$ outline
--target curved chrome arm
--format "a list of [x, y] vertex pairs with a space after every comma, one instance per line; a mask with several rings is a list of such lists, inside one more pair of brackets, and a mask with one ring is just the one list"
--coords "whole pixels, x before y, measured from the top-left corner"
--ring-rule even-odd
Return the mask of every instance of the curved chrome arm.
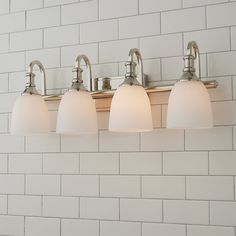
[[82, 74], [83, 70], [81, 68], [81, 61], [83, 60], [85, 62], [86, 68], [87, 68], [90, 82], [90, 91], [92, 91], [92, 75], [91, 64], [89, 59], [86, 55], [82, 54], [83, 55], [79, 55], [76, 59], [75, 65], [74, 72], [78, 72], [77, 73], [74, 79], [74, 80], [78, 80], [75, 82], [79, 82], [81, 83], [83, 82], [82, 78]]
[[41, 95], [44, 96], [46, 95], [46, 77], [45, 70], [43, 65], [40, 61], [36, 60], [35, 60], [31, 62], [30, 63], [28, 67], [28, 71], [26, 75], [28, 78], [29, 76], [29, 80], [26, 85], [26, 89], [25, 89], [24, 93], [37, 94], [37, 90], [35, 89], [35, 85], [34, 80], [35, 74], [33, 72], [34, 66], [37, 65], [39, 67], [41, 75]]
[[188, 43], [187, 50], [188, 50], [187, 53], [188, 57], [189, 55], [193, 56], [193, 59], [196, 60], [197, 60], [197, 65], [198, 71], [197, 69], [198, 73], [198, 78], [201, 79], [201, 71], [200, 56], [199, 48], [196, 42], [195, 41], [191, 41]]
[[134, 56], [138, 57], [137, 58], [138, 63], [139, 67], [139, 71], [138, 76], [140, 79], [141, 77], [142, 85], [145, 86], [145, 83], [143, 71], [143, 63], [141, 54], [139, 50], [140, 49], [135, 48], [131, 48], [133, 49], [130, 49], [129, 53], [128, 62], [134, 63]]

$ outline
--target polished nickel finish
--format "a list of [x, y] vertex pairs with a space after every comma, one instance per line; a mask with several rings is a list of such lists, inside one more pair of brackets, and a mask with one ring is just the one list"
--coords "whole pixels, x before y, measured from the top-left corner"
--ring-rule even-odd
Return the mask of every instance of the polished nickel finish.
[[[198, 46], [196, 42], [195, 41], [191, 41], [188, 43], [187, 50], [187, 54], [183, 57], [184, 61], [184, 65], [183, 74], [180, 80], [180, 81], [185, 80], [200, 80], [201, 78], [201, 71], [200, 58], [200, 54]], [[198, 70], [197, 71], [197, 76], [196, 74], [195, 61], [197, 61], [197, 66]]]
[[[126, 67], [126, 71], [125, 78], [123, 82], [120, 86], [125, 85], [129, 85], [144, 86], [145, 88], [145, 84], [143, 72], [143, 64], [141, 54], [139, 50], [140, 49], [134, 48], [129, 51], [129, 55], [128, 60], [125, 65]], [[137, 64], [134, 60], [134, 56], [136, 56], [139, 68], [138, 76], [136, 73], [136, 68]], [[141, 85], [137, 79], [137, 75], [140, 79], [141, 78], [142, 83]]]
[[34, 66], [36, 65], [39, 67], [41, 75], [41, 95], [44, 96], [46, 95], [46, 79], [45, 70], [43, 65], [40, 61], [34, 60], [29, 64], [28, 71], [26, 74], [27, 80], [27, 82], [25, 86], [25, 91], [24, 89], [23, 95], [26, 94], [39, 94], [37, 90], [36, 91], [35, 79], [35, 75], [33, 72]]
[[[73, 69], [73, 77], [72, 84], [69, 90], [87, 90], [84, 86], [82, 77], [83, 69], [81, 68], [81, 64], [82, 60], [84, 61], [88, 75], [89, 80], [90, 84], [89, 87], [89, 91], [96, 103], [97, 111], [109, 111], [110, 109], [111, 101], [114, 94], [117, 86], [114, 86], [114, 82], [119, 82], [124, 81], [121, 85], [134, 85], [143, 86], [146, 91], [149, 95], [153, 93], [162, 92], [169, 92], [173, 87], [175, 83], [158, 83], [153, 86], [147, 86], [147, 76], [143, 72], [143, 64], [141, 54], [139, 50], [134, 48], [129, 51], [129, 55], [126, 64], [126, 71], [125, 76], [92, 78], [91, 63], [86, 55], [79, 55], [76, 59], [75, 65]], [[196, 42], [192, 41], [188, 45], [187, 49], [188, 49], [187, 53], [184, 57], [185, 65], [184, 63], [183, 75], [180, 80], [199, 80], [201, 77], [200, 60], [200, 56], [198, 47]], [[61, 100], [62, 94], [54, 95], [47, 95], [46, 90], [45, 71], [43, 65], [38, 61], [34, 61], [30, 63], [27, 75], [28, 81], [24, 93], [31, 94], [38, 94], [38, 93], [35, 87], [33, 69], [36, 64], [39, 68], [41, 73], [41, 81], [42, 89], [41, 94], [45, 101], [57, 101]], [[214, 80], [210, 81], [201, 81], [207, 88], [216, 88], [218, 85], [217, 81]], [[137, 62], [134, 61], [135, 57], [137, 58]], [[140, 81], [139, 83], [138, 78]]]
[[90, 84], [90, 90], [92, 90], [92, 77], [91, 64], [87, 56], [85, 55], [79, 55], [76, 59], [75, 66], [72, 71], [73, 71], [73, 77], [72, 84], [70, 88], [70, 90], [78, 90], [76, 91], [82, 90], [87, 91], [87, 90], [83, 84], [82, 73], [83, 73], [83, 69], [81, 67], [81, 61], [83, 60], [85, 63], [87, 70], [89, 74]]

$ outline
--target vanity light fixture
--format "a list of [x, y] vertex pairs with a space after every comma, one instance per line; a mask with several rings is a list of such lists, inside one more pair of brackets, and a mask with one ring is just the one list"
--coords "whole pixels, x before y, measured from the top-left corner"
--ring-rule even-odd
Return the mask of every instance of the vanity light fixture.
[[[194, 129], [209, 128], [213, 127], [213, 121], [211, 104], [209, 95], [207, 90], [204, 84], [201, 80], [200, 57], [199, 49], [197, 43], [193, 41], [188, 43], [187, 49], [188, 51], [186, 56], [184, 56], [184, 66], [183, 73], [179, 81], [176, 82], [170, 94], [169, 98], [167, 116], [167, 128], [180, 129]], [[196, 75], [196, 73], [194, 62], [197, 62], [198, 70]]]
[[72, 134], [97, 133], [97, 120], [95, 103], [92, 98], [91, 94], [88, 91], [83, 84], [82, 76], [83, 70], [81, 67], [81, 60], [84, 60], [89, 76], [90, 82], [92, 81], [92, 77], [91, 66], [89, 59], [86, 55], [79, 55], [76, 60], [75, 66], [73, 69], [73, 75], [74, 75], [70, 89], [63, 95], [59, 106], [56, 132], [63, 134]]
[[[38, 133], [45, 133], [49, 132], [49, 118], [47, 105], [44, 100], [42, 96], [47, 95], [46, 94], [45, 78], [45, 70], [41, 62], [37, 61], [32, 61], [29, 65], [28, 69], [28, 73], [26, 74], [27, 80], [28, 80], [26, 84], [25, 89], [21, 96], [17, 98], [13, 108], [11, 124], [11, 134], [17, 134], [22, 135]], [[35, 80], [35, 74], [33, 73], [33, 69], [36, 64], [40, 68], [41, 78], [42, 89], [41, 91], [42, 97], [38, 92], [36, 88], [34, 80]]]
[[[149, 98], [144, 88], [143, 89], [144, 81], [143, 66], [141, 54], [138, 49], [135, 48], [130, 50], [128, 60], [125, 65], [126, 65], [126, 71], [125, 78], [122, 84], [118, 88], [115, 93], [112, 100], [110, 113], [109, 124], [109, 130], [116, 132], [138, 132], [151, 131], [153, 126], [152, 121], [152, 115], [150, 103]], [[137, 81], [136, 66], [137, 65], [134, 60], [134, 56], [136, 56], [139, 67], [139, 77], [142, 81], [142, 85]]]
[[[134, 48], [130, 50], [128, 60], [126, 64], [126, 72], [125, 76], [105, 78], [92, 78], [91, 65], [87, 56], [83, 55], [78, 56], [73, 71], [74, 76], [69, 91], [64, 94], [46, 95], [46, 80], [44, 67], [40, 61], [32, 61], [29, 66], [26, 87], [21, 97], [17, 98], [16, 102], [13, 109], [11, 127], [11, 133], [23, 135], [37, 133], [45, 133], [49, 132], [49, 117], [47, 107], [45, 101], [61, 101], [58, 112], [57, 132], [64, 134], [72, 134], [93, 133], [97, 132], [97, 122], [96, 111], [110, 111], [109, 130], [117, 132], [140, 132], [152, 130], [152, 119], [150, 102], [148, 95], [154, 93], [172, 91], [169, 99], [167, 123], [167, 128], [206, 128], [212, 126], [212, 115], [210, 101], [206, 88], [216, 88], [218, 84], [216, 80], [208, 81], [200, 81], [200, 61], [199, 50], [195, 42], [188, 43], [188, 54], [184, 57], [185, 65], [183, 75], [181, 79], [175, 85], [168, 83], [169, 84], [158, 83], [150, 87], [146, 86], [146, 76], [143, 72], [143, 67], [142, 58], [139, 50]], [[35, 86], [33, 69], [36, 64], [39, 68], [41, 73], [41, 94], [38, 93]], [[89, 75], [90, 87], [90, 92], [83, 85], [82, 75], [83, 71], [80, 64], [82, 60], [85, 62], [86, 68]], [[112, 83], [120, 80], [124, 82], [116, 89], [111, 88]], [[196, 74], [194, 64], [197, 60], [199, 68], [198, 77]], [[136, 73], [136, 67], [138, 63], [139, 71], [138, 76]], [[137, 58], [137, 64], [134, 60], [135, 55]]]

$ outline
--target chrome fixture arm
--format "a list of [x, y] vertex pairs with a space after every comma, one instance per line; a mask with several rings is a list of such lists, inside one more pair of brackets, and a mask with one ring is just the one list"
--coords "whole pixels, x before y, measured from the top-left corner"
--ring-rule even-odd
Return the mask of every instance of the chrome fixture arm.
[[75, 66], [73, 69], [74, 76], [73, 77], [71, 89], [82, 90], [86, 90], [86, 89], [83, 84], [82, 74], [83, 70], [81, 67], [81, 61], [83, 60], [85, 62], [86, 68], [88, 72], [90, 84], [90, 91], [92, 91], [92, 75], [91, 64], [87, 56], [82, 54], [83, 55], [79, 55], [76, 59]]
[[145, 83], [143, 69], [143, 63], [141, 54], [139, 50], [140, 49], [134, 48], [129, 51], [129, 56], [128, 61], [133, 62], [134, 62], [134, 55], [136, 55], [139, 67], [139, 71], [138, 76], [140, 79], [141, 77], [142, 85], [145, 86]]
[[195, 41], [191, 41], [188, 43], [187, 50], [187, 54], [184, 56], [185, 66], [183, 71], [186, 72], [195, 73], [196, 71], [194, 63], [195, 59], [197, 62], [197, 68], [198, 68], [197, 72], [197, 76], [200, 81], [201, 77], [201, 72], [200, 55], [199, 48], [196, 42]]
[[28, 71], [26, 74], [26, 76], [28, 79], [25, 90], [23, 93], [24, 94], [38, 94], [38, 93], [35, 87], [35, 83], [34, 78], [35, 80], [35, 74], [33, 72], [34, 66], [37, 65], [39, 67], [41, 75], [41, 94], [42, 96], [46, 96], [46, 77], [45, 70], [43, 65], [40, 61], [36, 60], [34, 60], [29, 64]]
[[137, 63], [134, 60], [134, 55], [135, 57], [136, 55], [139, 68], [139, 71], [138, 76], [141, 80], [142, 82], [142, 86], [145, 86], [145, 82], [143, 72], [143, 64], [141, 54], [138, 48], [133, 48], [129, 51], [129, 55], [128, 60], [125, 65], [126, 67], [126, 71], [125, 78], [124, 82], [120, 85], [126, 84], [133, 85], [139, 85], [140, 87], [140, 84], [137, 79], [136, 68]]

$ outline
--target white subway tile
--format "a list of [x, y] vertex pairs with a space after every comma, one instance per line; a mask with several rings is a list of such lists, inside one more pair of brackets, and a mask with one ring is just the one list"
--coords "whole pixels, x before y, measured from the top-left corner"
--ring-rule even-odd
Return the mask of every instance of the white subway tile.
[[64, 26], [49, 28], [44, 29], [44, 47], [55, 47], [67, 45], [77, 44], [79, 41], [79, 27], [76, 25], [70, 25], [68, 26]]
[[27, 175], [26, 178], [26, 194], [43, 195], [59, 195], [60, 193], [60, 176], [54, 175]]
[[19, 51], [26, 50], [37, 49], [42, 48], [42, 30], [32, 30], [34, 31], [29, 31], [13, 33], [10, 34], [10, 50], [13, 51]]
[[213, 235], [216, 236], [234, 236], [234, 228], [232, 227], [228, 227], [210, 226], [200, 226], [188, 225], [187, 228], [187, 235], [190, 236], [200, 236], [198, 235], [205, 236]]
[[25, 236], [33, 236], [31, 235], [38, 236], [43, 236], [41, 235], [48, 236], [60, 236], [60, 219], [48, 218], [30, 217], [26, 217], [25, 226]]
[[219, 201], [217, 202], [210, 202], [210, 223], [214, 225], [235, 226], [236, 224], [236, 203], [234, 202], [227, 202]]
[[9, 154], [9, 173], [20, 173], [25, 174], [23, 173], [32, 174], [42, 173], [42, 155], [40, 154]]
[[196, 201], [176, 200], [164, 200], [164, 222], [173, 223], [178, 223], [199, 224], [208, 224], [209, 222], [208, 202], [200, 201]]
[[98, 150], [98, 139], [97, 134], [91, 134], [93, 135], [88, 134], [90, 135], [81, 135], [77, 136], [69, 135], [62, 135], [61, 138], [61, 151], [64, 152], [97, 152]]
[[0, 74], [0, 93], [7, 93], [8, 91], [8, 74], [4, 73], [5, 74]]
[[127, 40], [113, 41], [109, 42], [105, 42], [99, 43], [99, 62], [102, 63], [111, 62], [115, 62], [126, 61], [128, 57], [129, 51], [131, 48], [135, 48], [138, 47], [138, 40], [136, 39], [129, 39]]
[[161, 61], [162, 68], [161, 66], [162, 72], [162, 80], [178, 80], [181, 76], [182, 75], [183, 61], [182, 57], [169, 57], [167, 58], [162, 58]]
[[48, 8], [33, 10], [27, 12], [27, 29], [32, 29], [39, 28], [56, 26], [60, 24], [60, 8], [58, 7], [51, 7], [53, 8]]
[[10, 152], [13, 153], [24, 152], [24, 137], [22, 136], [15, 136], [8, 134], [0, 134], [0, 144], [1, 142], [0, 148], [0, 152], [2, 153], [6, 153]]
[[118, 39], [118, 24], [117, 20], [107, 20], [103, 21], [99, 21], [86, 23], [80, 25], [80, 43], [84, 43], [99, 42], [103, 41], [114, 40]]
[[170, 35], [165, 35], [149, 37], [141, 38], [140, 41], [140, 49], [142, 53], [144, 59], [149, 58], [163, 57], [174, 56], [178, 56], [182, 55], [182, 38], [181, 34], [168, 34]]
[[[204, 29], [205, 27], [205, 20], [206, 22], [205, 15], [205, 10], [202, 6], [201, 8], [195, 8], [183, 9], [175, 11], [170, 11], [162, 13], [161, 18], [161, 28], [162, 33], [167, 33], [180, 32], [193, 30], [197, 30]], [[192, 17], [194, 16], [199, 16], [197, 17]]]
[[27, 215], [27, 216], [31, 215], [36, 216], [40, 216], [41, 214], [41, 197], [39, 196], [31, 196], [15, 195], [12, 195], [8, 196], [8, 214], [17, 215]]
[[137, 199], [121, 199], [120, 202], [120, 218], [121, 220], [132, 221], [139, 221], [150, 222], [148, 221], [155, 222], [161, 222], [162, 220], [162, 201], [160, 200]]
[[118, 236], [122, 235], [125, 236], [140, 236], [141, 234], [141, 227], [140, 223], [123, 222], [113, 221], [101, 221], [100, 224], [100, 235], [103, 236], [111, 236], [109, 235]]
[[40, 135], [35, 135], [27, 136], [26, 139], [26, 151], [29, 152], [56, 152], [60, 151], [60, 136], [55, 134], [44, 134]]
[[61, 13], [61, 18], [62, 24], [68, 24], [79, 23], [84, 22], [93, 21], [97, 20], [98, 16], [97, 5], [97, 1], [89, 1], [87, 2], [83, 2], [72, 4], [62, 6]]
[[44, 0], [44, 5], [45, 7], [50, 6], [61, 5], [71, 3], [78, 2], [78, 0]]
[[0, 177], [0, 193], [5, 194], [23, 194], [24, 192], [24, 186], [25, 188], [24, 180], [24, 176], [22, 175], [9, 175], [1, 174]]
[[80, 216], [81, 218], [94, 219], [101, 219], [114, 220], [118, 220], [119, 216], [119, 204], [118, 199], [100, 198], [80, 198]]
[[99, 194], [99, 180], [98, 176], [91, 175], [65, 175], [63, 176], [62, 177], [62, 184], [61, 182], [62, 189], [62, 193], [63, 195], [72, 196], [98, 196]]
[[8, 51], [9, 47], [9, 35], [7, 34], [2, 34], [4, 35], [0, 35], [0, 51], [1, 53], [6, 52]]
[[121, 153], [120, 156], [120, 174], [124, 174], [145, 175], [160, 175], [162, 172], [162, 158], [161, 153], [155, 152], [138, 152], [132, 153], [128, 152], [130, 153]]
[[233, 130], [233, 149], [236, 150], [236, 128], [234, 125]]
[[8, 154], [0, 154], [0, 173], [4, 173], [4, 174], [8, 172]]
[[199, 31], [185, 33], [184, 36], [185, 46], [190, 41], [194, 39], [197, 43], [200, 49], [201, 54], [202, 53], [214, 52], [223, 51], [228, 51], [230, 48], [230, 38], [229, 29], [227, 28], [221, 28], [217, 29], [214, 29]]
[[163, 173], [166, 175], [207, 175], [208, 173], [208, 153], [206, 152], [167, 152], [163, 153]]
[[58, 48], [54, 48], [50, 49], [45, 49], [29, 51], [26, 52], [26, 63], [28, 64], [32, 61], [36, 59], [40, 61], [41, 61], [45, 68], [50, 68], [59, 67], [60, 65], [60, 49]]
[[[1, 63], [0, 73], [7, 72], [21, 71], [24, 70], [25, 66], [24, 59], [24, 52], [17, 52], [19, 53], [15, 53], [1, 54], [0, 57], [0, 65]], [[0, 27], [1, 29], [1, 25]]]
[[[86, 54], [88, 57], [91, 63], [94, 64], [98, 62], [98, 45], [96, 44], [86, 44], [84, 45], [72, 46], [62, 47], [61, 50], [61, 65], [64, 66], [69, 66], [72, 68], [78, 55], [81, 54]], [[84, 75], [85, 77], [85, 74]]]
[[17, 11], [24, 11], [26, 10], [39, 8], [43, 7], [43, 0], [20, 0], [22, 1], [15, 0], [11, 0], [11, 10], [12, 12]]
[[26, 30], [25, 29], [25, 13], [23, 12], [19, 12], [21, 13], [17, 13], [5, 15], [0, 16], [0, 31], [1, 35], [3, 33], [13, 32]]
[[80, 156], [80, 173], [83, 174], [118, 174], [119, 172], [119, 157], [118, 153], [81, 153]]
[[186, 130], [185, 138], [185, 142], [186, 150], [228, 150], [232, 149], [232, 127], [228, 127], [224, 126], [226, 127], [216, 127], [211, 129], [199, 130]]
[[224, 102], [215, 102], [212, 104], [214, 123], [214, 125], [231, 125], [236, 124], [236, 101], [228, 101]]
[[24, 91], [26, 80], [25, 72], [11, 72], [13, 73], [9, 73], [9, 92], [20, 92]]
[[236, 49], [236, 42], [235, 44], [236, 36], [236, 27], [231, 27], [231, 49], [234, 50]]
[[236, 69], [234, 61], [236, 60], [236, 53], [235, 51], [232, 51], [228, 52], [224, 52], [208, 54], [208, 72], [209, 76], [218, 76], [231, 75], [235, 75], [236, 73]]
[[138, 14], [138, 0], [128, 0], [130, 1], [122, 0], [118, 1], [114, 0], [100, 0], [99, 3], [99, 18], [101, 19], [114, 18]]
[[139, 8], [141, 13], [145, 13], [162, 11], [176, 9], [181, 8], [181, 0], [174, 0], [176, 1], [168, 0], [157, 0], [159, 1], [153, 0], [140, 0], [139, 3]]
[[172, 199], [170, 198], [177, 199], [184, 199], [185, 197], [185, 177], [181, 176], [177, 177], [167, 176], [154, 176], [156, 177], [150, 176], [145, 176], [147, 177], [142, 177], [142, 197], [147, 198], [159, 198]]
[[43, 200], [43, 205], [42, 209], [43, 213], [43, 216], [54, 217], [59, 217], [70, 218], [70, 217], [74, 218], [78, 217], [79, 211], [79, 199], [74, 197], [45, 197], [44, 195]]
[[75, 174], [79, 172], [79, 158], [78, 154], [61, 153], [53, 154], [43, 154], [43, 173], [52, 174]]
[[234, 2], [230, 3], [220, 4], [209, 6], [207, 8], [207, 26], [208, 28], [221, 27], [233, 25], [236, 23], [236, 17], [234, 13], [235, 13], [236, 7], [236, 3]]
[[236, 157], [236, 152], [234, 151], [215, 151], [209, 153], [209, 170], [211, 175], [235, 175], [236, 173], [236, 160], [235, 155]]
[[107, 131], [100, 131], [99, 140], [99, 150], [102, 151], [108, 152], [111, 151], [138, 151], [139, 149], [139, 134], [133, 133], [114, 133]]
[[24, 216], [15, 216], [1, 215], [0, 218], [0, 223], [1, 227], [0, 231], [2, 235], [11, 235], [24, 236]]
[[7, 208], [8, 202], [7, 204], [8, 199], [7, 201], [7, 195], [0, 195], [0, 214], [7, 214]]
[[[156, 81], [160, 81], [161, 79], [161, 66], [160, 59], [154, 59], [152, 60], [144, 60], [143, 63], [144, 70], [144, 74], [147, 74], [148, 76], [148, 82]], [[125, 66], [123, 65], [122, 65], [123, 67]]]
[[157, 129], [151, 132], [141, 134], [141, 150], [144, 151], [180, 151], [184, 150], [184, 131], [182, 130], [159, 129]]
[[142, 235], [145, 236], [154, 236], [158, 235], [167, 236], [173, 235], [178, 236], [185, 236], [186, 234], [186, 227], [183, 225], [173, 224], [169, 224], [151, 223], [143, 223], [142, 228]]
[[61, 236], [69, 236], [67, 235], [74, 236], [82, 235], [85, 236], [99, 236], [99, 222], [94, 220], [87, 220], [69, 219], [62, 219], [61, 222]]
[[9, 7], [10, 3], [9, 0], [4, 0], [0, 1], [0, 14], [4, 14], [9, 12]]
[[133, 198], [140, 197], [140, 177], [136, 176], [101, 176], [100, 179], [100, 196], [105, 197], [128, 197]]
[[191, 177], [187, 177], [186, 182], [186, 194], [188, 199], [211, 200], [233, 200], [234, 198], [234, 186], [233, 177], [217, 176], [193, 176]]
[[186, 7], [193, 7], [197, 6], [206, 5], [212, 4], [219, 3], [227, 2], [227, 0], [183, 0], [183, 6]]
[[[152, 35], [156, 35], [160, 34], [160, 15], [161, 14], [158, 13], [154, 14], [141, 15], [137, 16], [129, 17], [119, 19], [119, 37], [120, 39], [125, 38], [132, 38], [136, 37]], [[151, 28], [150, 26], [151, 23]]]

